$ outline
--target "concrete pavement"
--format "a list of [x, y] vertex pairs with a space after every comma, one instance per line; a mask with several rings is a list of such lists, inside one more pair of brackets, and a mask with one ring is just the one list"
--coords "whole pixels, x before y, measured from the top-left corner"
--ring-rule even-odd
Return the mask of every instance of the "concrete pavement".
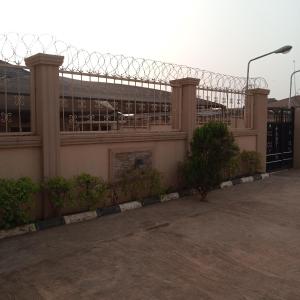
[[200, 202], [196, 197], [189, 197], [171, 202], [155, 205], [118, 215], [114, 215], [82, 223], [59, 227], [32, 234], [11, 238], [0, 241], [0, 299], [176, 299], [286, 299], [295, 300], [300, 299], [300, 171], [293, 170], [278, 173], [263, 181], [239, 185], [227, 189], [214, 191], [209, 195], [207, 203]]

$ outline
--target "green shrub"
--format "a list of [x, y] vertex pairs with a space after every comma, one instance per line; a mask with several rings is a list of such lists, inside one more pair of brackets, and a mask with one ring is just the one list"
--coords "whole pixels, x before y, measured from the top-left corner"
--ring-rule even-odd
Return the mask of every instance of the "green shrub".
[[239, 177], [241, 172], [241, 162], [240, 153], [238, 153], [238, 154], [231, 158], [224, 170], [224, 174], [223, 178], [224, 180], [228, 180], [237, 177]]
[[129, 200], [140, 200], [145, 197], [148, 197], [160, 195], [163, 191], [162, 181], [162, 177], [160, 173], [156, 170], [151, 168], [134, 168], [125, 172], [124, 172], [120, 179], [116, 185], [120, 187], [120, 190], [122, 194], [129, 198]]
[[222, 181], [224, 170], [229, 166], [230, 162], [237, 154], [239, 150], [238, 146], [235, 144], [233, 135], [229, 131], [226, 124], [219, 122], [210, 122], [195, 130], [192, 142], [191, 143], [191, 152], [185, 161], [182, 166], [183, 177], [188, 187], [198, 189], [202, 200], [204, 200], [208, 192], [218, 186]]
[[255, 151], [242, 151], [240, 155], [241, 165], [241, 167], [240, 165], [242, 175], [252, 175], [258, 172], [258, 171], [261, 167], [261, 162], [259, 153], [258, 153]]
[[233, 158], [232, 159], [229, 163], [229, 165], [225, 168], [224, 173], [224, 180], [233, 179], [231, 178], [253, 175], [257, 173], [261, 167], [260, 154], [255, 151], [246, 151], [244, 150]]
[[74, 188], [75, 196], [78, 200], [80, 204], [85, 205], [90, 209], [96, 208], [97, 204], [102, 201], [104, 200], [105, 195], [107, 191], [107, 186], [103, 180], [101, 178], [97, 177], [84, 173], [83, 173], [75, 177], [74, 178]]
[[49, 199], [53, 207], [56, 211], [56, 215], [61, 213], [61, 209], [67, 205], [71, 200], [71, 193], [72, 185], [71, 181], [62, 177], [59, 176], [48, 179], [45, 183], [44, 186], [49, 196]]
[[33, 205], [33, 196], [38, 190], [38, 185], [34, 183], [31, 179], [26, 177], [23, 177], [17, 180], [11, 179], [0, 179], [0, 228], [8, 228], [28, 223], [30, 220], [30, 211]]

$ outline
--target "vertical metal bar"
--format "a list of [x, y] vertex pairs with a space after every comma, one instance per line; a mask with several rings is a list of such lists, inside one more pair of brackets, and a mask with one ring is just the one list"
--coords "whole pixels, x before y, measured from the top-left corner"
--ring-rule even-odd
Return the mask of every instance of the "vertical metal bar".
[[[117, 120], [116, 116], [117, 118], [116, 109], [116, 101], [115, 96], [113, 100], [114, 106], [113, 104], [114, 109], [113, 113], [114, 119], [114, 124], [118, 123], [117, 122]], [[114, 129], [115, 131], [118, 127], [118, 125], [116, 129], [114, 125]]]
[[[108, 107], [106, 104], [106, 129], [107, 133], [109, 131], [109, 127], [108, 112]], [[108, 86], [108, 79], [106, 76], [106, 89]], [[108, 99], [106, 100], [107, 102], [108, 104]]]
[[[118, 103], [118, 130], [121, 130], [124, 123], [124, 108], [123, 97], [123, 93], [121, 92], [119, 96]], [[123, 79], [121, 79], [120, 86], [123, 90]]]
[[[89, 105], [89, 126], [90, 124], [89, 128], [91, 132], [93, 129], [93, 119], [92, 104], [92, 97], [90, 92]], [[89, 76], [90, 90], [92, 89], [92, 84], [91, 75]]]
[[106, 131], [109, 131], [109, 121], [108, 112], [108, 108], [106, 104]]
[[83, 111], [84, 107], [83, 92], [83, 88], [82, 81], [83, 83], [82, 76], [82, 72], [80, 75], [80, 85], [81, 99], [80, 103], [81, 115], [81, 131], [84, 131], [84, 116]]
[[[209, 99], [209, 93], [208, 95], [209, 92], [207, 88], [206, 90], [206, 98], [207, 102], [206, 105], [207, 103], [208, 112], [212, 111], [211, 110], [210, 104], [211, 106]], [[210, 121], [210, 116], [208, 116], [210, 115], [206, 116], [205, 121], [206, 124], [209, 119]]]
[[7, 83], [7, 76], [6, 71], [5, 69], [4, 80], [4, 84], [5, 92], [4, 90], [5, 96], [4, 105], [5, 103], [4, 112], [4, 116], [5, 128], [5, 132], [8, 132], [8, 107], [7, 109], [8, 104], [8, 100]]
[[199, 125], [200, 123], [200, 114], [199, 114], [200, 112], [201, 98], [199, 86], [197, 86], [196, 89], [196, 124]]
[[18, 126], [19, 132], [22, 132], [22, 127], [21, 114], [21, 110], [22, 100], [20, 90], [20, 81], [19, 83], [20, 79], [19, 77], [20, 75], [19, 70], [18, 68], [17, 75], [17, 100], [15, 104], [18, 106]]
[[162, 88], [161, 83], [160, 81], [159, 88], [159, 110], [158, 108], [159, 114], [159, 125], [162, 125]]
[[156, 92], [155, 87], [155, 83], [154, 81], [153, 87], [153, 91], [154, 95], [153, 102], [154, 106], [153, 104], [154, 116], [154, 125], [156, 125]]
[[[98, 100], [97, 104], [98, 112], [98, 131], [101, 131], [101, 99], [97, 98]], [[98, 83], [100, 86], [100, 79], [98, 76]]]
[[226, 92], [226, 113], [227, 117], [228, 125], [230, 125], [230, 115], [229, 100], [228, 89]]
[[210, 94], [210, 104], [212, 116], [211, 119], [213, 121], [215, 121], [214, 108], [214, 103], [213, 92], [211, 89]]
[[[150, 121], [151, 123], [150, 114], [150, 110], [151, 112], [150, 108], [150, 104], [151, 103], [147, 102], [147, 106], [148, 110], [147, 108], [148, 112], [148, 126], [147, 126], [149, 130], [150, 126]], [[150, 86], [149, 81], [148, 80], [148, 90]]]
[[[130, 101], [128, 96], [127, 95], [128, 100], [127, 98], [127, 119], [128, 127], [131, 128], [131, 124], [130, 109]], [[129, 86], [130, 86], [130, 82], [129, 79], [127, 83], [128, 85]]]
[[167, 125], [167, 86], [165, 83], [164, 98], [164, 106], [165, 104], [164, 109], [165, 110], [164, 117], [164, 122], [165, 120], [164, 124]]
[[136, 92], [137, 86], [137, 81], [135, 80], [134, 84], [135, 82], [134, 88], [135, 86], [134, 95], [134, 127], [136, 130], [136, 124], [137, 126], [136, 121], [136, 111], [137, 113], [136, 106], [136, 96], [137, 90]]
[[72, 130], [74, 133], [75, 129], [75, 119], [74, 102], [74, 76], [72, 72], [71, 77], [71, 109], [72, 113], [71, 117], [72, 123]]
[[223, 92], [219, 91], [219, 99], [218, 103], [219, 105], [218, 109], [219, 115], [219, 121], [226, 123], [225, 122], [225, 121], [223, 117], [223, 112], [221, 100], [222, 98], [222, 93]]
[[62, 77], [61, 75], [62, 89], [62, 124], [63, 122], [62, 127], [63, 131], [65, 131], [65, 98], [64, 83], [64, 75], [63, 70], [61, 73]]
[[[143, 97], [143, 93], [141, 93], [140, 96], [140, 106], [141, 110], [140, 108], [141, 121], [141, 125], [144, 130], [145, 127], [145, 120], [144, 109], [145, 103], [144, 99], [146, 98]], [[142, 82], [141, 87], [143, 91], [144, 89], [144, 82]]]

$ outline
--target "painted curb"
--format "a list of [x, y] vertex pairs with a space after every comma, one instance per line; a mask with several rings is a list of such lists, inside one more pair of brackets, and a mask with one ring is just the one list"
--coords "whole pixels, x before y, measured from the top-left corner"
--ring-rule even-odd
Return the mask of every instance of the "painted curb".
[[244, 183], [253, 182], [254, 180], [253, 176], [251, 176], [247, 177], [241, 178], [242, 183]]
[[21, 226], [16, 227], [12, 229], [6, 230], [1, 230], [0, 233], [0, 239], [6, 238], [9, 237], [16, 236], [31, 232], [35, 232], [36, 231], [36, 227], [35, 224], [31, 223], [33, 224], [29, 224]]
[[152, 197], [146, 198], [141, 201], [143, 207], [146, 206], [156, 204], [161, 202], [160, 197], [158, 196], [156, 197]]
[[128, 211], [126, 210], [131, 210], [139, 208], [143, 207], [141, 206], [143, 205], [139, 202], [137, 201], [134, 201], [125, 203], [119, 205], [120, 207], [121, 212]]
[[261, 174], [257, 174], [253, 176], [254, 181], [261, 180], [263, 180], [263, 177], [262, 179]]
[[263, 180], [270, 177], [269, 173], [264, 173], [262, 174], [256, 174], [252, 176], [243, 177], [241, 178], [235, 179], [231, 181], [227, 181], [220, 184], [220, 187], [221, 189], [234, 186], [235, 185], [243, 183], [249, 183], [254, 181]]
[[113, 206], [102, 208], [100, 208], [96, 209], [97, 216], [99, 217], [112, 214], [121, 213], [121, 211], [119, 205], [115, 205]]
[[[34, 223], [21, 226], [12, 229], [6, 230], [0, 230], [0, 239], [20, 235], [31, 232], [39, 231], [50, 228], [58, 226], [65, 225], [82, 222], [113, 214], [121, 213], [129, 210], [133, 210], [139, 208], [157, 203], [161, 203], [170, 201], [178, 199], [185, 196], [188, 196], [198, 194], [194, 188], [190, 190], [183, 190], [183, 191], [166, 194], [159, 197], [152, 197], [146, 198], [140, 201], [134, 201], [111, 206], [103, 208], [98, 208], [95, 210], [76, 214], [68, 215], [61, 217], [40, 221]], [[263, 180], [271, 176], [267, 173], [262, 174], [258, 174], [251, 176], [235, 179], [231, 181], [227, 181], [220, 184], [220, 189], [231, 187], [238, 184], [251, 182], [259, 180]]]
[[63, 217], [58, 217], [56, 218], [48, 219], [46, 220], [38, 221], [35, 223], [37, 231], [42, 230], [48, 229], [51, 228], [62, 225], [66, 224]]
[[162, 196], [160, 201], [163, 202], [165, 202], [173, 200], [179, 199], [179, 194], [177, 191], [176, 193], [172, 193], [168, 194]]
[[270, 177], [270, 174], [268, 173], [263, 173], [265, 174], [261, 174], [261, 179], [263, 180]]
[[232, 180], [232, 184], [235, 185], [243, 183], [242, 182], [241, 178], [236, 179]]
[[223, 189], [223, 188], [232, 187], [233, 185], [232, 181], [228, 181], [221, 183], [220, 188]]
[[85, 212], [77, 214], [70, 215], [64, 216], [64, 220], [67, 225], [69, 224], [82, 222], [88, 220], [94, 219], [97, 218], [97, 214], [96, 211], [87, 211], [89, 212]]

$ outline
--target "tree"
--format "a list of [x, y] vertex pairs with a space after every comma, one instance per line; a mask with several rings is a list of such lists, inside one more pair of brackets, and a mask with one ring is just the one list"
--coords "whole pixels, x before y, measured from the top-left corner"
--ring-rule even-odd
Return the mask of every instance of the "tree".
[[208, 192], [217, 187], [221, 183], [223, 171], [228, 165], [230, 161], [239, 151], [239, 149], [235, 142], [232, 134], [228, 129], [226, 124], [219, 122], [210, 122], [195, 130], [191, 144], [191, 151], [183, 164], [182, 168], [184, 179], [188, 187], [195, 188], [200, 192], [201, 200], [205, 200]]

